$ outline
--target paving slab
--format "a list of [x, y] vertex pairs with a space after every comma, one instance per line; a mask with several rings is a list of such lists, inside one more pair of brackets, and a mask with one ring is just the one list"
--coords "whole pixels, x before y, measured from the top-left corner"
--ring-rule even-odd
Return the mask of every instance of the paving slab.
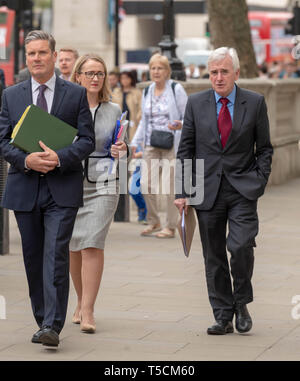
[[6, 319], [0, 320], [0, 361], [183, 361], [283, 361], [300, 360], [300, 301], [300, 257], [300, 177], [283, 185], [268, 187], [264, 196], [259, 202], [260, 232], [257, 239], [253, 280], [254, 302], [248, 305], [253, 319], [253, 330], [247, 334], [242, 335], [236, 332], [225, 336], [208, 336], [205, 329], [213, 323], [213, 315], [208, 301], [203, 260], [198, 229], [195, 235], [189, 259], [184, 257], [178, 235], [173, 239], [160, 240], [154, 237], [140, 237], [140, 231], [144, 228], [136, 223], [136, 214], [131, 212], [132, 223], [113, 223], [108, 236], [105, 252], [105, 267], [101, 287], [95, 307], [97, 331], [94, 335], [82, 334], [78, 325], [70, 323], [76, 304], [76, 295], [71, 282], [68, 313], [65, 326], [60, 336], [61, 344], [57, 350], [48, 350], [44, 347], [30, 343], [31, 336], [37, 329], [32, 315], [21, 250], [20, 238], [14, 217], [10, 212], [10, 255], [0, 256], [0, 295], [4, 296], [6, 303]]

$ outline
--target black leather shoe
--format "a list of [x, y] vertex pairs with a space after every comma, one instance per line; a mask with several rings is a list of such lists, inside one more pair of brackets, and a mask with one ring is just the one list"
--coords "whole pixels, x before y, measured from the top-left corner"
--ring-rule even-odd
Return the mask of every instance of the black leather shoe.
[[223, 320], [217, 320], [214, 325], [213, 325], [207, 329], [207, 334], [212, 335], [224, 335], [228, 333], [233, 333], [233, 326], [231, 321]]
[[252, 326], [252, 320], [246, 305], [237, 304], [235, 307], [235, 314], [236, 318], [235, 320], [235, 324], [237, 331], [241, 333], [245, 333], [251, 330]]
[[57, 332], [55, 331], [50, 327], [43, 327], [43, 328], [40, 335], [40, 340], [43, 345], [53, 347], [57, 347], [59, 343], [59, 336]]
[[41, 333], [42, 333], [42, 329], [39, 329], [32, 337], [31, 341], [32, 343], [36, 343], [40, 344], [42, 343], [40, 339]]

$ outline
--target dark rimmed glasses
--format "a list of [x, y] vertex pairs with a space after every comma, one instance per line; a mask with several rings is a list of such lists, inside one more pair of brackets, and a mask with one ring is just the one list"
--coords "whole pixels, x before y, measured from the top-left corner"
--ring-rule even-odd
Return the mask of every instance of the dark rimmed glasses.
[[78, 74], [84, 74], [87, 79], [93, 79], [96, 75], [97, 77], [97, 79], [101, 79], [105, 78], [105, 73], [101, 71], [97, 72], [91, 71], [87, 71], [89, 72], [81, 72]]

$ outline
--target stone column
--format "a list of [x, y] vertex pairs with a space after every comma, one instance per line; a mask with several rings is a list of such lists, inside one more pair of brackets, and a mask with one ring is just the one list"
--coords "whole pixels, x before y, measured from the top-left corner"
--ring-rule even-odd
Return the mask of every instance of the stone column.
[[53, 34], [57, 42], [58, 49], [64, 46], [70, 46], [76, 48], [82, 54], [93, 52], [99, 54], [106, 62], [109, 69], [113, 67], [114, 58], [113, 37], [113, 32], [109, 31], [107, 20], [108, 12], [108, 2], [96, 0], [66, 0], [62, 1], [58, 0], [53, 0]]

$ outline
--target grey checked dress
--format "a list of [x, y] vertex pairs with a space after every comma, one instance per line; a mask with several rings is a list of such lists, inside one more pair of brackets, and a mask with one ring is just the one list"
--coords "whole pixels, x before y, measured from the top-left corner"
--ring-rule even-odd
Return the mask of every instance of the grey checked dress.
[[106, 236], [118, 204], [119, 196], [118, 184], [115, 173], [112, 169], [114, 162], [108, 156], [117, 119], [121, 117], [121, 111], [118, 105], [110, 102], [106, 103], [102, 103], [100, 107], [90, 109], [95, 121], [95, 129], [96, 147], [94, 152], [90, 155], [87, 166], [88, 170], [88, 175], [84, 180], [84, 184], [83, 207], [79, 208], [74, 227], [72, 238], [70, 242], [70, 251], [77, 251], [91, 247], [100, 249], [104, 249]]

